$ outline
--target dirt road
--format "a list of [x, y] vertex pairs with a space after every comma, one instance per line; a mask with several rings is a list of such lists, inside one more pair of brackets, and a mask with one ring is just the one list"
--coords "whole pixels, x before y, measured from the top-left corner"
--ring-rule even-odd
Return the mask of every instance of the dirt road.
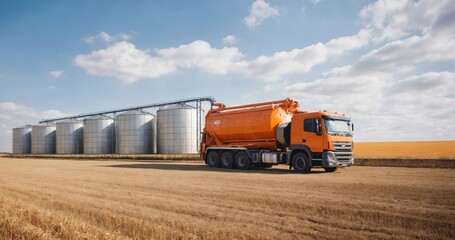
[[363, 167], [351, 167], [332, 173], [316, 170], [309, 174], [297, 174], [283, 167], [248, 171], [213, 169], [197, 163], [178, 162], [103, 161], [15, 159], [0, 158], [0, 239], [184, 239], [378, 239], [455, 238], [455, 169]]

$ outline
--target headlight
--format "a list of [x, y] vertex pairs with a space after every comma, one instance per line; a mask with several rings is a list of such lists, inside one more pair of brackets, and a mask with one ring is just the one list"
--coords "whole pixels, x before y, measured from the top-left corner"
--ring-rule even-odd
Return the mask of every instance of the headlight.
[[332, 152], [327, 152], [327, 161], [330, 163], [336, 163], [337, 161], [334, 153]]
[[329, 167], [338, 166], [338, 162], [335, 153], [331, 151], [324, 151], [323, 154], [323, 166], [325, 167]]

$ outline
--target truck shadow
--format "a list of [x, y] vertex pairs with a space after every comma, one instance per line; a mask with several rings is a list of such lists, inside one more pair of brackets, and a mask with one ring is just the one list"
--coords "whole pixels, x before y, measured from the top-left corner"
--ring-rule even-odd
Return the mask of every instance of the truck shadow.
[[[293, 171], [294, 170], [275, 168], [270, 168], [266, 169], [260, 168], [254, 168], [250, 170], [227, 169], [221, 168], [213, 168], [206, 165], [183, 164], [167, 163], [158, 163], [142, 164], [138, 163], [136, 164], [122, 164], [106, 165], [101, 167], [123, 168], [138, 169], [153, 169], [160, 170], [183, 171], [202, 171], [213, 172], [236, 173], [248, 173], [271, 174], [300, 174]], [[315, 174], [326, 173], [323, 169], [316, 169], [311, 171], [311, 174]]]

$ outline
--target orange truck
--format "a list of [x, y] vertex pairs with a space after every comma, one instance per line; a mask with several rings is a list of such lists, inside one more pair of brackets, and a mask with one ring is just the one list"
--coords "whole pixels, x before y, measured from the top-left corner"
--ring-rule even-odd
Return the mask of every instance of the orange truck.
[[278, 164], [288, 164], [289, 168], [301, 173], [309, 173], [313, 167], [322, 167], [328, 172], [336, 171], [339, 166], [350, 166], [354, 164], [353, 145], [354, 147], [352, 134], [354, 127], [349, 118], [343, 114], [325, 111], [309, 112], [298, 110], [299, 103], [288, 98], [283, 100], [230, 107], [215, 102], [212, 109], [206, 115], [205, 127], [202, 134], [201, 149], [201, 156], [210, 167], [249, 169], [253, 167], [261, 167], [268, 168]]

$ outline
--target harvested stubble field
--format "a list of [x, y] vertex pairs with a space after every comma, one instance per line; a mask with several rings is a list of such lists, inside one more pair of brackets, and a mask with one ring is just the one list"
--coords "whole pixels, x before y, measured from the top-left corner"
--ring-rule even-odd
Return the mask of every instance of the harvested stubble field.
[[440, 168], [455, 168], [455, 141], [420, 141], [416, 142], [356, 142], [354, 151], [356, 160], [355, 164], [358, 166], [383, 166], [406, 167], [417, 167]]
[[455, 239], [455, 169], [448, 169], [355, 167], [345, 168], [333, 173], [315, 170], [310, 174], [296, 174], [283, 167], [247, 171], [212, 169], [197, 162], [137, 161], [92, 161], [47, 159], [22, 159], [0, 158], [0, 239], [360, 239]]
[[369, 158], [386, 159], [390, 158], [399, 159], [451, 159], [455, 160], [455, 141], [418, 141], [414, 142], [355, 142], [355, 154], [356, 158]]

